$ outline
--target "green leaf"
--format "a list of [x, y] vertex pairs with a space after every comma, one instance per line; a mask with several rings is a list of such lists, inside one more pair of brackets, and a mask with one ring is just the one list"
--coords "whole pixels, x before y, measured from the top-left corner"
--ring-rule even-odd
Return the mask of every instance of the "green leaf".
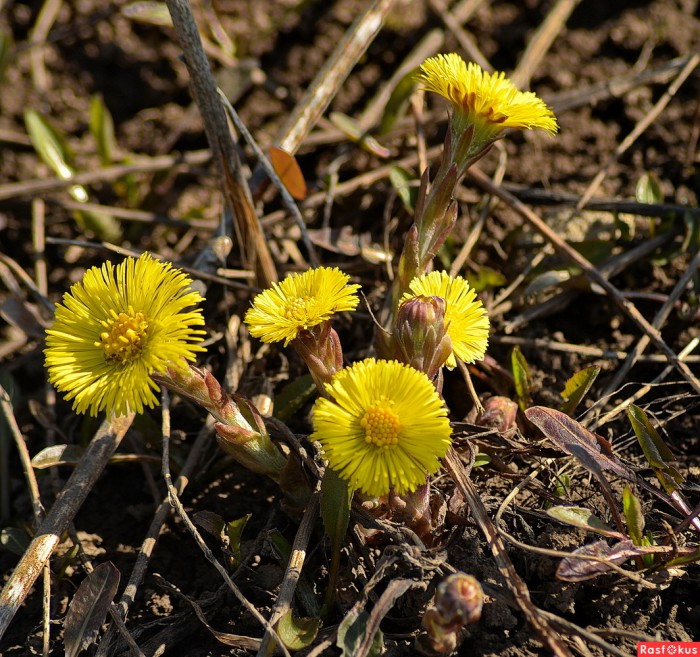
[[[44, 117], [32, 109], [27, 109], [25, 113], [25, 122], [29, 136], [36, 151], [42, 160], [63, 180], [70, 180], [75, 176], [75, 171], [71, 163], [71, 155], [64, 138]], [[110, 242], [118, 242], [121, 236], [120, 224], [110, 215], [102, 212], [81, 210], [74, 213], [75, 220], [82, 229], [94, 232], [99, 239]], [[74, 200], [80, 203], [85, 203], [89, 201], [88, 191], [81, 185], [74, 184], [68, 187], [68, 192]]]
[[556, 477], [554, 490], [553, 493], [556, 497], [563, 498], [567, 495], [571, 487], [571, 478], [569, 474], [565, 472], [562, 472]]
[[583, 507], [567, 506], [553, 506], [546, 510], [547, 515], [563, 523], [610, 537], [617, 538], [623, 541], [626, 537], [611, 528], [589, 510]]
[[482, 467], [488, 465], [491, 461], [491, 456], [488, 454], [483, 452], [479, 452], [475, 457], [472, 467]]
[[480, 266], [476, 272], [469, 272], [466, 277], [470, 287], [478, 293], [485, 290], [503, 286], [507, 281], [506, 277], [499, 271], [487, 266]]
[[561, 411], [571, 415], [580, 402], [585, 396], [600, 372], [601, 368], [597, 366], [591, 366], [577, 372], [571, 377], [567, 381], [561, 395], [566, 401], [561, 407]]
[[382, 146], [376, 139], [369, 135], [361, 127], [356, 120], [340, 112], [331, 112], [329, 116], [330, 121], [353, 142], [357, 143], [363, 148], [381, 158], [388, 158], [391, 154], [389, 150]]
[[415, 75], [418, 68], [402, 77], [395, 87], [386, 105], [382, 116], [379, 130], [379, 134], [383, 135], [389, 132], [394, 126], [397, 120], [404, 116], [412, 94], [415, 87]]
[[[351, 610], [345, 617], [338, 627], [336, 646], [342, 650], [341, 657], [355, 657], [358, 649], [366, 634], [369, 615], [366, 611]], [[378, 657], [381, 653], [383, 646], [383, 635], [382, 630], [378, 629], [372, 639], [372, 644], [367, 654], [367, 657]]]
[[635, 193], [636, 198], [639, 203], [650, 204], [655, 204], [662, 203], [664, 199], [664, 195], [661, 186], [660, 180], [656, 174], [652, 172], [645, 172], [639, 179], [636, 184]]
[[316, 387], [310, 374], [306, 374], [296, 379], [285, 386], [275, 397], [274, 411], [273, 416], [285, 423], [295, 415], [301, 408], [316, 392]]
[[[684, 253], [690, 252], [692, 255], [700, 249], [700, 221], [696, 212], [687, 211], [683, 213], [683, 218], [685, 229], [685, 235], [683, 239], [683, 243], [680, 250]], [[697, 211], [697, 207], [693, 209]]]
[[147, 0], [138, 0], [125, 5], [120, 9], [123, 16], [133, 21], [151, 25], [168, 27], [172, 26], [172, 20], [166, 3]]
[[221, 541], [224, 537], [224, 530], [226, 523], [220, 515], [210, 511], [204, 510], [193, 513], [193, 521], [208, 533]]
[[[112, 215], [100, 211], [86, 210], [79, 210], [74, 213], [76, 221], [82, 229], [93, 232], [100, 239], [108, 242], [115, 243], [119, 241], [121, 237], [121, 228], [119, 224]], [[85, 190], [82, 186], [75, 185], [68, 190], [74, 198], [80, 202], [87, 202], [89, 199]], [[73, 193], [76, 189], [81, 191], [80, 199]]]
[[513, 374], [516, 393], [519, 405], [523, 411], [529, 406], [531, 399], [531, 377], [528, 364], [519, 347], [515, 346], [511, 353], [511, 363]]
[[328, 586], [323, 613], [328, 613], [335, 602], [334, 592], [340, 563], [340, 553], [349, 523], [353, 491], [349, 489], [349, 484], [328, 466], [321, 482], [320, 512], [325, 531], [331, 542], [331, 561]]
[[13, 57], [14, 51], [14, 45], [12, 35], [0, 29], [0, 81], [4, 80], [5, 73]]
[[[589, 260], [592, 264], [601, 264], [606, 260], [612, 256], [615, 246], [614, 240], [605, 239], [592, 239], [570, 244], [573, 248]], [[580, 271], [575, 265], [568, 270], [571, 271]]]
[[80, 460], [85, 450], [84, 448], [78, 445], [68, 445], [63, 444], [59, 445], [55, 445], [45, 448], [35, 455], [31, 461], [32, 467], [39, 470], [58, 465], [76, 465]]
[[634, 405], [630, 405], [627, 410], [628, 417], [646, 458], [666, 492], [671, 494], [679, 490], [684, 478], [680, 473], [671, 463], [676, 460], [673, 454], [648, 419], [645, 412], [640, 408]]
[[544, 293], [552, 288], [558, 287], [570, 280], [572, 275], [570, 271], [566, 270], [549, 270], [535, 276], [529, 283], [523, 293], [527, 297], [533, 297]]
[[[43, 449], [34, 456], [31, 461], [32, 467], [37, 470], [40, 470], [56, 466], [69, 465], [73, 466], [77, 465], [84, 453], [85, 449], [79, 445], [72, 445], [58, 444]], [[114, 454], [109, 460], [109, 464], [138, 462], [153, 463], [157, 464], [161, 462], [160, 457], [150, 456], [142, 454], [124, 453], [122, 454]]]
[[24, 554], [30, 543], [31, 539], [24, 530], [13, 527], [5, 527], [0, 533], [0, 546], [6, 550], [16, 555], [21, 556]]
[[234, 557], [236, 562], [240, 561], [241, 555], [241, 539], [242, 533], [247, 523], [252, 516], [252, 514], [246, 514], [246, 515], [238, 519], [226, 523], [226, 535], [229, 540], [229, 548]]
[[700, 548], [689, 554], [680, 556], [670, 560], [664, 563], [664, 569], [683, 566], [694, 563], [700, 562]]
[[95, 140], [102, 165], [106, 166], [114, 163], [114, 155], [116, 148], [113, 119], [101, 96], [99, 95], [92, 95], [90, 102], [90, 112], [89, 129], [91, 134]]
[[638, 498], [634, 494], [628, 483], [623, 490], [623, 511], [626, 521], [629, 535], [635, 545], [643, 545], [644, 535], [645, 521], [641, 505]]
[[392, 166], [390, 170], [389, 178], [392, 185], [396, 191], [406, 210], [412, 215], [414, 211], [418, 193], [418, 187], [415, 183], [417, 182], [415, 175], [403, 168], [398, 166]]
[[350, 510], [352, 495], [347, 481], [343, 480], [332, 468], [326, 468], [321, 484], [320, 512], [326, 533], [333, 544], [342, 544], [349, 524]]
[[70, 154], [64, 139], [52, 125], [46, 119], [33, 109], [27, 109], [24, 114], [25, 125], [34, 148], [40, 157], [56, 174], [60, 179], [67, 180], [72, 178], [75, 172], [70, 163]]
[[290, 608], [278, 621], [277, 632], [285, 645], [290, 650], [297, 651], [309, 646], [315, 639], [321, 624], [320, 618], [295, 618]]

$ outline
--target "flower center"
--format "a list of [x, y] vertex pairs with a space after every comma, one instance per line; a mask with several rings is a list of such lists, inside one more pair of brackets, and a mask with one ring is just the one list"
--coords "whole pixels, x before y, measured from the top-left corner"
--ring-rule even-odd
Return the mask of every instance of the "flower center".
[[308, 319], [308, 309], [309, 297], [296, 297], [287, 301], [284, 313], [285, 318], [301, 326], [306, 326]]
[[106, 360], [122, 363], [132, 360], [141, 353], [148, 333], [148, 322], [142, 312], [137, 312], [130, 306], [127, 312], [122, 312], [118, 314], [112, 309], [112, 318], [101, 322], [105, 330], [100, 334], [100, 340], [94, 345], [103, 349]]
[[360, 424], [365, 431], [365, 441], [381, 448], [390, 448], [398, 443], [398, 435], [401, 429], [401, 424], [398, 416], [393, 409], [394, 402], [383, 396], [380, 400], [369, 407], [360, 422]]

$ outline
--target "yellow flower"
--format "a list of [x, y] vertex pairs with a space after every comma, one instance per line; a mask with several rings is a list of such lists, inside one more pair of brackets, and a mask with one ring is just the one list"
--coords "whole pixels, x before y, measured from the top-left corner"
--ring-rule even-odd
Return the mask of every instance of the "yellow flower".
[[189, 289], [190, 278], [170, 264], [159, 262], [145, 252], [139, 259], [129, 258], [115, 267], [110, 263], [87, 270], [82, 281], [73, 285], [56, 309], [54, 325], [47, 332], [46, 364], [50, 381], [69, 400], [73, 399], [73, 409], [80, 413], [90, 412], [93, 416], [102, 410], [119, 415], [143, 411], [144, 406], [153, 407], [158, 401], [154, 393], [160, 390], [151, 378], [151, 374], [164, 372], [168, 366], [179, 370], [187, 366], [184, 359], [194, 361], [194, 353], [205, 349], [193, 343], [201, 341], [205, 332], [196, 328], [205, 324], [200, 310], [191, 308], [203, 299], [198, 293]]
[[409, 286], [412, 293], [405, 293], [401, 300], [401, 304], [412, 298], [421, 296], [428, 297], [436, 296], [445, 299], [446, 303], [444, 320], [447, 327], [447, 332], [452, 342], [453, 353], [445, 363], [449, 369], [456, 367], [455, 356], [467, 363], [482, 359], [488, 344], [489, 318], [480, 300], [476, 300], [476, 293], [462, 277], [451, 278], [445, 271], [435, 271], [413, 279]]
[[444, 403], [425, 374], [397, 361], [368, 359], [341, 370], [325, 388], [330, 397], [317, 399], [313, 411], [314, 432], [310, 438], [321, 443], [330, 467], [354, 489], [359, 489], [369, 496], [386, 495], [391, 487], [399, 494], [413, 491], [426, 482], [427, 475], [436, 472], [451, 443], [451, 430]]
[[355, 284], [347, 285], [349, 277], [337, 268], [319, 267], [300, 274], [292, 274], [255, 297], [252, 308], [247, 311], [245, 321], [251, 334], [267, 344], [284, 340], [285, 346], [298, 336], [299, 331], [308, 329], [328, 320], [337, 312], [354, 310], [360, 301], [356, 293], [360, 286]]
[[533, 92], [520, 92], [503, 72], [490, 74], [471, 61], [468, 65], [457, 53], [438, 55], [428, 59], [422, 65], [418, 79], [426, 90], [440, 94], [453, 104], [456, 111], [455, 120], [474, 125], [475, 129], [474, 143], [481, 144], [493, 140], [503, 129], [510, 128], [524, 129], [539, 128], [553, 134], [558, 130], [556, 118], [550, 108]]

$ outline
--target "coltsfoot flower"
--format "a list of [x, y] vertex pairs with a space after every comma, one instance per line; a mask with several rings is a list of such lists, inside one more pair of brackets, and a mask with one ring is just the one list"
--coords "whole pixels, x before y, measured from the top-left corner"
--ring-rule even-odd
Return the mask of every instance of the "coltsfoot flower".
[[245, 321], [252, 336], [256, 337], [267, 343], [283, 341], [285, 346], [295, 339], [300, 331], [309, 329], [328, 320], [337, 312], [354, 310], [360, 301], [356, 293], [360, 286], [355, 284], [348, 284], [349, 276], [342, 272], [337, 268], [319, 267], [300, 274], [292, 274], [255, 297], [252, 308], [247, 311]]
[[474, 142], [480, 145], [494, 140], [501, 131], [507, 128], [525, 129], [540, 128], [554, 135], [558, 128], [556, 119], [552, 111], [534, 92], [520, 92], [503, 72], [491, 73], [482, 70], [480, 66], [472, 62], [468, 64], [455, 52], [428, 58], [422, 65], [418, 79], [426, 90], [436, 92], [451, 102], [455, 109], [455, 121], [464, 124], [473, 124], [475, 129]]
[[71, 401], [76, 412], [96, 415], [102, 410], [119, 415], [143, 411], [144, 406], [153, 407], [159, 402], [154, 393], [160, 389], [151, 377], [152, 373], [163, 373], [168, 368], [182, 368], [195, 359], [195, 353], [204, 349], [196, 343], [202, 340], [206, 332], [198, 328], [205, 324], [200, 310], [191, 308], [203, 299], [197, 292], [190, 289], [191, 279], [181, 271], [144, 253], [139, 259], [128, 258], [116, 266], [109, 262], [88, 270], [81, 281], [73, 285], [56, 308], [54, 324], [47, 331], [45, 361], [51, 383]]
[[310, 438], [321, 443], [330, 467], [354, 489], [358, 489], [370, 496], [386, 495], [392, 487], [399, 494], [413, 491], [426, 482], [427, 476], [436, 472], [451, 443], [451, 430], [444, 403], [425, 374], [397, 361], [376, 360], [371, 358], [343, 369], [334, 376], [326, 388], [330, 398], [318, 398], [313, 409], [314, 432]]
[[448, 334], [451, 340], [453, 353], [447, 359], [446, 366], [453, 369], [456, 365], [455, 355], [467, 364], [483, 358], [488, 344], [489, 318], [481, 302], [477, 300], [475, 291], [470, 288], [466, 280], [459, 276], [453, 278], [443, 271], [435, 271], [416, 278], [409, 285], [411, 293], [405, 293], [401, 300], [401, 304], [418, 296], [431, 297], [435, 296], [445, 299], [446, 303], [444, 318]]

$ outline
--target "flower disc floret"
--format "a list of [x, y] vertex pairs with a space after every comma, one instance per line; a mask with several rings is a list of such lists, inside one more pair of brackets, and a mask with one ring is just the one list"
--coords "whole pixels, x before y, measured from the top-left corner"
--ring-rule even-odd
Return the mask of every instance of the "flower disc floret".
[[322, 445], [329, 466], [354, 489], [359, 489], [369, 496], [386, 495], [392, 487], [399, 494], [413, 491], [426, 482], [427, 476], [436, 472], [451, 443], [451, 430], [444, 403], [425, 374], [405, 364], [394, 361], [367, 359], [337, 372], [325, 389], [330, 398], [318, 398], [313, 409], [314, 432], [311, 437]]
[[466, 363], [483, 359], [488, 343], [488, 337], [490, 324], [488, 316], [481, 302], [476, 299], [476, 293], [461, 276], [453, 278], [443, 271], [434, 271], [416, 278], [410, 283], [410, 293], [405, 293], [401, 300], [402, 304], [415, 297], [439, 297], [444, 299], [446, 303], [444, 319], [451, 342], [453, 353], [446, 362], [447, 368], [454, 368], [456, 364], [455, 356]]
[[552, 111], [534, 92], [520, 92], [502, 72], [489, 73], [473, 62], [467, 63], [455, 52], [429, 58], [422, 64], [418, 79], [426, 90], [438, 93], [452, 103], [456, 112], [456, 119], [464, 119], [475, 126], [478, 142], [494, 138], [505, 128], [527, 129], [538, 128], [554, 134], [558, 128], [556, 119]]
[[298, 336], [299, 331], [309, 329], [328, 320], [337, 312], [354, 310], [360, 301], [356, 293], [360, 286], [356, 284], [348, 284], [349, 276], [337, 268], [319, 267], [300, 274], [292, 274], [256, 296], [250, 309], [246, 312], [245, 321], [251, 334], [267, 343], [284, 341], [285, 346]]
[[116, 266], [111, 263], [89, 269], [81, 281], [73, 285], [56, 308], [54, 323], [47, 333], [45, 356], [50, 382], [72, 402], [74, 411], [96, 415], [102, 410], [119, 415], [143, 411], [144, 406], [153, 407], [158, 401], [155, 394], [159, 389], [150, 376], [154, 373], [163, 373], [168, 367], [182, 369], [195, 358], [195, 353], [204, 349], [197, 344], [206, 333], [198, 328], [205, 324], [200, 310], [192, 307], [203, 300], [199, 293], [190, 289], [191, 279], [168, 263], [160, 262], [146, 253], [138, 259], [128, 258]]

